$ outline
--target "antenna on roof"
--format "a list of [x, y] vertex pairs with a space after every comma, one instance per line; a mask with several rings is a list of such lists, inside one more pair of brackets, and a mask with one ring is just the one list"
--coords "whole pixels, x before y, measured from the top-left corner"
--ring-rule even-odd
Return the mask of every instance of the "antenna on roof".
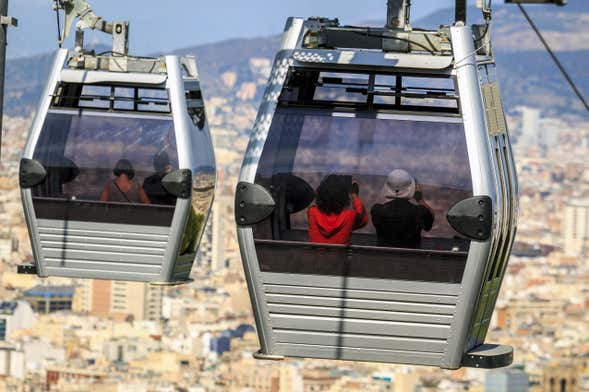
[[385, 27], [390, 30], [399, 29], [405, 30], [410, 24], [410, 14], [411, 0], [388, 0], [387, 5], [387, 19]]
[[455, 23], [462, 22], [466, 25], [467, 17], [467, 0], [456, 0], [455, 3]]

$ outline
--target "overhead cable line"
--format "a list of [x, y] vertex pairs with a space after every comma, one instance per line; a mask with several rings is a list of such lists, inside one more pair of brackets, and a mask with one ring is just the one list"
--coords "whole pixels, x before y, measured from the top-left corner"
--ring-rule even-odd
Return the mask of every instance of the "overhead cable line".
[[517, 5], [524, 16], [554, 61], [562, 74], [586, 109], [589, 112], [589, 105], [585, 99], [581, 92], [577, 87], [574, 82], [565, 69], [548, 44], [535, 24], [522, 5], [518, 3]]
[[57, 33], [58, 37], [59, 48], [63, 47], [62, 46], [61, 41], [62, 43], [61, 28], [61, 24], [59, 11], [59, 7], [58, 0], [55, 0], [55, 4], [54, 6], [56, 14], [57, 29]]

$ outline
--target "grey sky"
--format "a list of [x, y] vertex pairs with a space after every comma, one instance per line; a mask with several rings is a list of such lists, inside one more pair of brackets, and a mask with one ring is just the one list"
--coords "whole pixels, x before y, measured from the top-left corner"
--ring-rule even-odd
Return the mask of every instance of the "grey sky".
[[[131, 20], [131, 46], [134, 54], [145, 54], [223, 40], [228, 38], [266, 36], [281, 32], [287, 16], [320, 16], [339, 17], [342, 22], [351, 24], [367, 20], [383, 19], [386, 12], [386, 0], [297, 0], [293, 1], [279, 0], [227, 0], [223, 1], [199, 0], [170, 0], [164, 1], [142, 0], [89, 0], [95, 11], [108, 20]], [[52, 9], [53, 0], [9, 0], [10, 6], [9, 14], [18, 18], [20, 25], [18, 29], [11, 29], [9, 35], [8, 57], [12, 58], [50, 51], [56, 47], [57, 28], [55, 14]], [[414, 0], [412, 14], [414, 20], [430, 13], [437, 9], [452, 6], [454, 0]], [[108, 42], [108, 38], [99, 38], [104, 42]], [[97, 36], [93, 35], [88, 39], [95, 40]]]

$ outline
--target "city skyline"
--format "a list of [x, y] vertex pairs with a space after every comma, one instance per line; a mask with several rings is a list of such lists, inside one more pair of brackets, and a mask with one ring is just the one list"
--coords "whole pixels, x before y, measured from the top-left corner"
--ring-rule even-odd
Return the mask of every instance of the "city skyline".
[[[216, 174], [207, 166], [194, 180], [192, 203], [199, 213], [213, 205], [206, 225], [197, 224], [202, 240], [187, 283], [172, 287], [135, 282], [49, 277], [17, 274], [17, 266], [34, 263], [19, 187], [20, 160], [33, 119], [33, 105], [5, 112], [0, 172], [0, 391], [33, 392], [317, 392], [589, 392], [589, 139], [589, 118], [582, 114], [551, 110], [549, 102], [506, 104], [506, 118], [519, 178], [519, 217], [514, 249], [507, 266], [496, 306], [472, 316], [475, 324], [490, 323], [485, 337], [480, 329], [472, 339], [514, 347], [513, 366], [494, 370], [463, 368], [453, 371], [430, 367], [384, 363], [292, 358], [281, 361], [257, 361], [253, 355], [261, 348], [244, 271], [234, 218], [239, 173], [272, 68], [275, 47], [239, 52], [240, 61], [227, 66], [226, 59], [238, 55], [222, 46], [228, 56], [211, 60], [215, 67], [197, 100], [204, 105], [216, 156]], [[437, 292], [438, 283], [420, 277], [403, 281], [411, 289], [387, 287], [387, 281], [361, 280], [348, 271], [314, 287], [305, 279], [320, 281], [318, 271], [331, 260], [322, 252], [297, 260], [292, 242], [285, 256], [273, 257], [290, 265], [310, 261], [315, 270], [293, 277], [266, 270], [274, 281], [260, 288], [270, 297], [267, 321], [273, 328], [270, 333], [308, 336], [318, 331], [322, 336], [310, 344], [320, 346], [334, 337], [340, 342], [364, 339], [366, 349], [403, 355], [404, 348], [389, 347], [423, 327], [419, 317], [435, 319], [430, 330], [451, 329], [455, 312], [451, 301], [463, 304], [465, 281], [455, 280], [450, 291]], [[342, 117], [321, 128], [325, 121], [308, 120], [311, 132], [301, 134], [292, 163], [294, 172], [316, 187], [322, 175], [343, 167], [351, 173], [364, 174], [360, 195], [372, 205], [390, 168], [384, 159], [409, 161], [425, 186], [423, 197], [437, 199], [437, 217], [444, 219], [446, 207], [471, 194], [449, 197], [430, 186], [472, 190], [469, 153], [462, 126], [408, 126], [396, 130], [384, 120], [376, 124]], [[137, 165], [138, 178], [152, 165], [152, 157], [169, 138], [166, 127], [151, 133], [135, 124], [118, 129], [114, 123], [93, 122], [89, 135], [67, 151], [87, 154], [78, 167], [104, 170], [109, 179], [113, 157], [128, 149], [143, 157]], [[447, 351], [436, 336], [414, 336], [407, 347], [423, 354], [434, 348], [433, 356]], [[10, 97], [38, 93], [32, 79], [42, 79], [39, 64], [33, 64]], [[265, 18], [274, 11], [270, 1], [262, 0], [236, 4], [229, 14], [248, 18], [247, 7], [266, 6], [256, 17]], [[96, 258], [92, 233], [101, 230], [92, 226], [74, 235], [79, 250]], [[73, 194], [96, 198], [103, 182], [80, 179]], [[315, 312], [310, 318], [319, 323], [340, 322], [339, 332], [302, 324], [304, 306]], [[95, 0], [100, 14], [115, 12], [115, 0]], [[544, 72], [531, 78], [531, 91], [551, 84]], [[343, 0], [340, 16], [366, 19], [360, 13], [352, 14], [352, 0]], [[40, 11], [52, 0], [11, 0]], [[65, 253], [54, 232], [45, 233], [51, 248]], [[108, 233], [113, 242], [104, 253], [116, 251], [125, 238]], [[306, 1], [283, 10], [328, 8]], [[500, 40], [519, 24], [498, 24]], [[158, 22], [166, 26], [176, 10], [164, 9]], [[119, 2], [121, 14], [132, 11], [138, 1]], [[575, 37], [570, 31], [551, 31], [553, 40]], [[497, 279], [489, 279], [477, 301], [490, 297], [485, 287], [498, 285]], [[266, 154], [278, 161], [288, 155], [265, 148]], [[280, 139], [289, 142], [294, 132], [286, 126]], [[417, 286], [427, 287], [427, 299], [418, 299]], [[353, 248], [346, 248], [345, 264], [351, 265]], [[439, 274], [433, 263], [419, 272]], [[110, 130], [125, 135], [117, 146]], [[258, 251], [256, 268], [264, 269], [263, 255]], [[216, 16], [225, 5], [208, 4]], [[237, 26], [226, 34], [250, 34]], [[385, 0], [374, 0], [374, 7], [384, 11]], [[356, 330], [342, 327], [348, 320], [354, 320]], [[577, 15], [577, 21], [588, 20], [589, 12]], [[298, 228], [304, 236], [308, 225], [305, 220]], [[143, 138], [132, 132], [139, 127], [144, 130]], [[217, 36], [218, 30], [208, 29], [206, 36]], [[381, 271], [394, 270], [386, 260]], [[391, 323], [397, 334], [385, 335]], [[496, 275], [491, 265], [485, 279]], [[281, 305], [275, 297], [290, 297]], [[514, 87], [510, 78], [501, 87]], [[60, 142], [43, 143], [54, 149]], [[457, 105], [456, 123], [462, 123]], [[297, 297], [311, 301], [301, 305]], [[362, 265], [372, 268], [367, 257]], [[497, 72], [512, 75], [506, 68]], [[93, 269], [97, 259], [88, 260]], [[208, 57], [197, 55], [199, 63]], [[407, 271], [420, 263], [408, 264]], [[187, 258], [193, 259], [192, 246]]]
[[[589, 267], [586, 263], [589, 247], [578, 247], [576, 238], [566, 227], [567, 215], [564, 205], [576, 205], [589, 197], [589, 165], [583, 161], [589, 144], [589, 123], [570, 123], [554, 118], [522, 116], [523, 111], [508, 118], [514, 142], [520, 176], [521, 198], [517, 243], [491, 325], [488, 340], [515, 347], [515, 370], [489, 372], [471, 369], [448, 372], [432, 368], [292, 359], [276, 363], [257, 363], [250, 357], [259, 347], [256, 335], [251, 330], [253, 322], [232, 220], [233, 191], [242, 156], [232, 149], [244, 150], [247, 138], [247, 123], [251, 123], [255, 111], [246, 111], [251, 104], [242, 100], [240, 106], [245, 116], [234, 116], [232, 107], [217, 107], [224, 97], [210, 97], [217, 116], [211, 122], [220, 167], [218, 193], [200, 254], [192, 272], [196, 283], [154, 292], [147, 285], [52, 278], [45, 280], [15, 273], [16, 265], [29, 260], [30, 254], [17, 188], [8, 184], [18, 171], [18, 156], [30, 119], [8, 118], [2, 167], [6, 177], [1, 178], [0, 221], [4, 229], [0, 239], [0, 255], [5, 261], [1, 267], [0, 291], [5, 301], [16, 301], [16, 311], [4, 314], [7, 344], [0, 358], [10, 358], [14, 366], [6, 383], [14, 385], [42, 385], [61, 391], [70, 385], [90, 391], [92, 385], [133, 388], [139, 391], [166, 391], [166, 385], [193, 385], [195, 391], [287, 391], [304, 392], [313, 387], [321, 387], [330, 392], [349, 391], [382, 391], [391, 386], [401, 391], [450, 392], [467, 386], [472, 392], [550, 392], [551, 378], [556, 384], [579, 385], [572, 392], [589, 391], [589, 366], [583, 358], [589, 353], [587, 330], [589, 310]], [[559, 142], [548, 149], [549, 139], [527, 137], [538, 123]], [[64, 293], [53, 306], [42, 298], [47, 295], [36, 286], [41, 283], [50, 291]], [[32, 318], [26, 300], [39, 309]], [[78, 286], [74, 292], [63, 287], [69, 284]], [[583, 212], [578, 215], [584, 222], [589, 217]], [[8, 303], [0, 308], [13, 308], [15, 303]]]

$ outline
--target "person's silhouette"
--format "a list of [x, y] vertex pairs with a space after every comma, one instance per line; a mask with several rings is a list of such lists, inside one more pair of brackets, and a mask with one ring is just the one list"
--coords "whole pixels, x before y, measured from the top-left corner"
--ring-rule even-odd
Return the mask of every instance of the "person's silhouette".
[[359, 188], [356, 183], [352, 184], [352, 189], [348, 189], [350, 184], [346, 184], [345, 177], [336, 175], [328, 175], [321, 183], [317, 189], [316, 194], [316, 204], [308, 209], [307, 213], [309, 226], [308, 231], [310, 242], [319, 243], [338, 244], [349, 245], [351, 237], [352, 231], [364, 227], [368, 222], [368, 217], [364, 207], [359, 197]]
[[106, 183], [100, 197], [100, 201], [107, 202], [134, 203], [150, 204], [151, 202], [141, 185], [134, 179], [135, 175], [135, 171], [131, 162], [126, 159], [120, 159], [116, 164], [113, 170], [113, 173], [116, 178]]
[[[431, 230], [434, 220], [434, 213], [430, 206], [424, 201], [421, 188], [410, 174], [404, 170], [394, 170], [389, 174], [381, 192], [382, 203], [375, 204], [371, 210], [372, 221], [377, 233], [378, 245], [382, 246], [415, 248], [420, 246], [421, 234], [423, 230], [427, 231]], [[411, 202], [412, 198], [416, 203]]]
[[153, 162], [155, 173], [144, 180], [143, 184], [143, 188], [153, 204], [166, 205], [176, 205], [176, 196], [173, 195], [166, 191], [162, 184], [162, 181], [165, 176], [173, 170], [168, 154], [164, 150], [155, 156]]

